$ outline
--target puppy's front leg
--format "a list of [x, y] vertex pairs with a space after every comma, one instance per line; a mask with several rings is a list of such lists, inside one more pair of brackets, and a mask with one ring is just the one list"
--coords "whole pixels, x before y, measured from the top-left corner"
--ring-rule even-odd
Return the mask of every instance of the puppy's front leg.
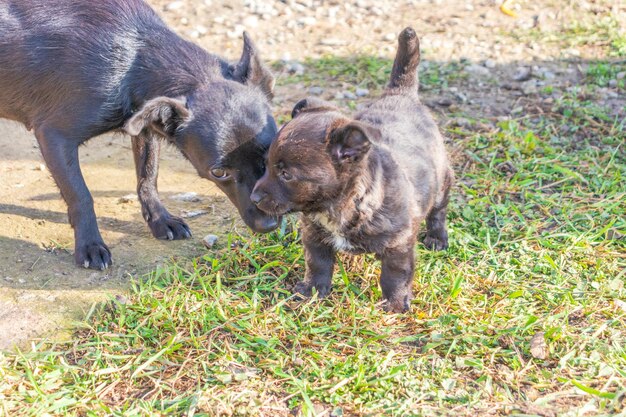
[[77, 264], [87, 268], [103, 270], [112, 264], [111, 253], [101, 237], [98, 227], [93, 205], [93, 199], [86, 185], [79, 166], [78, 151], [79, 140], [71, 139], [74, 136], [50, 127], [41, 127], [36, 130], [35, 134], [47, 165], [68, 206], [68, 214], [70, 223], [74, 230], [75, 244], [74, 258]]
[[380, 282], [385, 303], [384, 310], [399, 313], [408, 311], [410, 307], [410, 303], [412, 296], [412, 284], [415, 266], [414, 241], [410, 246], [388, 249], [382, 254], [381, 258], [382, 268]]
[[182, 239], [191, 237], [191, 232], [187, 224], [180, 218], [171, 215], [159, 200], [157, 186], [160, 145], [159, 139], [150, 134], [143, 133], [132, 137], [132, 143], [137, 179], [137, 190], [142, 209], [142, 214], [155, 238], [169, 240]]
[[303, 225], [303, 239], [306, 268], [304, 281], [300, 281], [296, 285], [293, 291], [308, 297], [312, 296], [312, 287], [317, 290], [319, 299], [327, 296], [330, 291], [331, 285], [331, 281], [334, 268], [336, 252], [333, 247], [320, 242], [314, 238], [315, 233], [308, 231], [306, 225]]

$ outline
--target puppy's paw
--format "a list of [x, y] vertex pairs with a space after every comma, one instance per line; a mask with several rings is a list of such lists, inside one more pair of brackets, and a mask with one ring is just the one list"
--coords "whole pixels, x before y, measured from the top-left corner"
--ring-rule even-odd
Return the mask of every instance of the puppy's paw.
[[426, 248], [437, 251], [446, 250], [448, 247], [448, 240], [447, 236], [445, 237], [441, 237], [429, 236], [427, 235], [423, 242]]
[[77, 264], [86, 268], [99, 270], [103, 270], [109, 267], [113, 263], [110, 251], [106, 245], [101, 241], [99, 242], [93, 242], [76, 245], [74, 257]]
[[303, 281], [298, 281], [294, 287], [293, 292], [305, 298], [310, 298], [313, 294], [313, 288], [315, 288], [319, 299], [325, 298], [330, 292], [330, 287], [326, 285], [315, 285], [315, 286], [311, 283]]
[[397, 313], [404, 313], [410, 311], [410, 305], [409, 301], [410, 301], [408, 297], [404, 297], [403, 299], [399, 300], [393, 299], [395, 300], [385, 300], [383, 304], [383, 308], [386, 312]]
[[177, 240], [190, 238], [192, 234], [189, 227], [181, 218], [172, 216], [168, 213], [154, 220], [149, 221], [148, 224], [154, 237], [158, 239], [169, 240]]

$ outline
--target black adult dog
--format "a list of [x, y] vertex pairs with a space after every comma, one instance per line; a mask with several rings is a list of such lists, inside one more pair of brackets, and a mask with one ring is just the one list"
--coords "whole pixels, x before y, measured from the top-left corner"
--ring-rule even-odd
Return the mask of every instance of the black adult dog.
[[399, 45], [389, 84], [382, 97], [351, 120], [330, 104], [316, 99], [304, 99], [293, 110], [293, 119], [282, 128], [269, 150], [266, 173], [257, 183], [251, 198], [264, 211], [278, 215], [293, 211], [303, 212], [302, 229], [306, 266], [305, 279], [296, 285], [296, 292], [309, 296], [314, 287], [322, 298], [329, 292], [336, 251], [356, 253], [372, 252], [378, 255], [382, 262], [380, 283], [387, 311], [402, 312], [409, 309], [415, 261], [414, 247], [421, 222], [426, 219], [425, 246], [439, 251], [448, 247], [448, 237], [445, 225], [449, 189], [453, 179], [442, 137], [427, 109], [418, 99], [418, 79], [416, 70], [420, 59], [418, 39], [413, 29], [407, 28], [399, 35]]
[[143, 215], [155, 237], [163, 239], [179, 239], [191, 237], [190, 230], [182, 219], [172, 216], [159, 201], [157, 190], [159, 139], [164, 139], [178, 148], [197, 170], [200, 176], [215, 182], [237, 208], [244, 222], [255, 231], [266, 232], [276, 227], [278, 219], [259, 211], [249, 198], [255, 182], [263, 173], [263, 155], [276, 133], [276, 126], [268, 104], [272, 97], [273, 77], [263, 65], [250, 38], [245, 33], [243, 51], [240, 62], [232, 64], [179, 37], [169, 29], [149, 6], [140, 0], [0, 0], [0, 116], [21, 122], [34, 132], [47, 165], [68, 206], [69, 219], [75, 234], [75, 259], [78, 264], [95, 269], [105, 269], [112, 263], [111, 254], [100, 235], [91, 197], [80, 170], [78, 159], [78, 146], [94, 136], [113, 130], [122, 130], [131, 135], [138, 182], [138, 193]]

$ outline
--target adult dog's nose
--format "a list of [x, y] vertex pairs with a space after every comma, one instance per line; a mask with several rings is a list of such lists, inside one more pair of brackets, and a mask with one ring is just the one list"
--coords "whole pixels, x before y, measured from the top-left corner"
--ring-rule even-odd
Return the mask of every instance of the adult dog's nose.
[[267, 195], [267, 194], [259, 190], [255, 187], [255, 188], [250, 196], [251, 201], [256, 205], [258, 205]]

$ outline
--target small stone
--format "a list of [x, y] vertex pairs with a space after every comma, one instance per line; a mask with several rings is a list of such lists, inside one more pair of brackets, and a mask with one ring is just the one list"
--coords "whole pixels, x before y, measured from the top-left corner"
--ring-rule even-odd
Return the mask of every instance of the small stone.
[[13, 280], [11, 277], [7, 276], [3, 278], [5, 279], [4, 280], [8, 282], [12, 282]]
[[20, 284], [24, 284], [26, 281], [24, 279], [20, 278], [19, 277], [18, 281]]
[[320, 45], [330, 46], [343, 46], [348, 44], [349, 43], [344, 40], [333, 38], [327, 38], [320, 40]]
[[465, 71], [471, 74], [481, 76], [486, 76], [490, 74], [490, 73], [489, 69], [479, 65], [473, 64], [465, 67]]
[[492, 69], [496, 67], [496, 63], [495, 61], [491, 59], [487, 59], [486, 61], [485, 59], [484, 66], [487, 68]]
[[301, 64], [297, 62], [291, 62], [287, 67], [288, 72], [295, 75], [300, 75], [304, 74], [305, 70], [305, 67]]
[[196, 27], [196, 31], [201, 35], [206, 35], [208, 33], [208, 29], [204, 26], [200, 25]]
[[344, 98], [350, 100], [354, 100], [357, 98], [356, 94], [355, 94], [350, 91], [345, 91], [342, 93]]
[[304, 26], [311, 26], [316, 24], [317, 23], [317, 19], [315, 17], [311, 16], [304, 16], [306, 17], [302, 17], [297, 20], [298, 23]]
[[529, 80], [531, 78], [532, 72], [531, 68], [526, 66], [522, 66], [517, 68], [513, 76], [513, 80], [516, 81], [520, 82]]
[[357, 97], [363, 97], [369, 95], [369, 90], [366, 88], [357, 88], [355, 92]]
[[531, 355], [535, 358], [543, 360], [547, 359], [549, 353], [549, 349], [545, 339], [545, 332], [537, 332], [531, 339], [529, 344], [530, 348]]
[[324, 91], [324, 89], [318, 86], [313, 86], [309, 88], [308, 93], [314, 95], [321, 95]]
[[259, 25], [259, 20], [257, 16], [255, 15], [250, 15], [243, 19], [242, 24], [247, 27], [250, 28], [255, 28]]
[[125, 305], [131, 304], [130, 303], [130, 301], [123, 295], [119, 295], [119, 294], [115, 296], [115, 301], [120, 304]]
[[130, 203], [138, 200], [138, 196], [135, 194], [128, 194], [121, 197], [120, 196], [119, 203]]
[[203, 245], [208, 249], [210, 249], [216, 244], [218, 240], [218, 236], [216, 235], [210, 234], [205, 236], [202, 240]]
[[536, 80], [532, 79], [522, 83], [521, 86], [522, 92], [526, 95], [534, 94], [538, 93], [538, 85]]
[[616, 79], [619, 80], [626, 78], [626, 71], [622, 71], [616, 74]]
[[176, 194], [170, 197], [170, 199], [183, 202], [196, 202], [200, 201], [200, 199], [195, 192], [188, 192], [184, 193]]
[[610, 81], [609, 79], [608, 86], [612, 88], [613, 88], [617, 87], [618, 83], [617, 79], [611, 79]]
[[450, 119], [449, 122], [450, 125], [464, 128], [468, 128], [471, 127], [471, 123], [468, 119], [461, 117], [457, 117]]
[[45, 171], [46, 169], [46, 168], [45, 164], [41, 163], [35, 167], [35, 170], [41, 171]]
[[440, 106], [443, 107], [450, 107], [453, 103], [453, 101], [451, 99], [447, 98], [441, 98], [443, 99], [436, 100], [435, 103]]
[[340, 100], [344, 98], [344, 96], [342, 92], [339, 92], [335, 93], [334, 97], [336, 100]]
[[384, 40], [387, 41], [392, 41], [396, 39], [396, 37], [395, 33], [386, 33], [388, 34], [384, 35]]
[[168, 11], [172, 11], [180, 9], [184, 6], [184, 2], [182, 1], [175, 1], [166, 5], [165, 8]]
[[183, 210], [181, 214], [182, 219], [183, 218], [191, 218], [206, 214], [209, 212], [206, 210]]
[[189, 19], [187, 17], [183, 17], [180, 19], [180, 23], [185, 26], [189, 24]]

